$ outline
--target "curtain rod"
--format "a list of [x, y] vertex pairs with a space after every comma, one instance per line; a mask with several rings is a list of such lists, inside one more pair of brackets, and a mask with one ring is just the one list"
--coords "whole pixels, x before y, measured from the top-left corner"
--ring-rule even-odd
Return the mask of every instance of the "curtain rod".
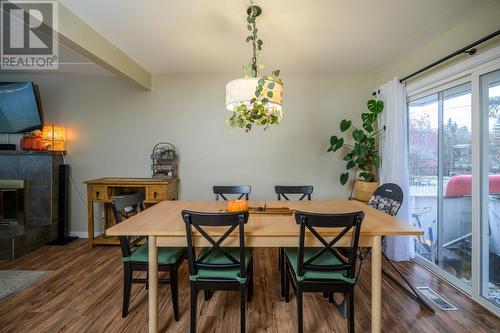
[[[460, 49], [430, 64], [407, 76], [399, 80], [403, 82], [432, 68], [458, 55], [466, 53], [470, 55], [474, 55], [478, 49], [474, 48], [474, 47], [487, 41], [499, 35], [500, 35], [500, 30], [498, 30]], [[372, 93], [373, 96], [376, 96], [379, 91], [377, 90]]]

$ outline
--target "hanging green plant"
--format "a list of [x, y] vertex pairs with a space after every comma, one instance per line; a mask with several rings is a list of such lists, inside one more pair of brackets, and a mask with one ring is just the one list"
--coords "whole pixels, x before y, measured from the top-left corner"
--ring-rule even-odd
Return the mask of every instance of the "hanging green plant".
[[[226, 102], [228, 107], [232, 112], [231, 116], [225, 121], [230, 127], [244, 128], [246, 132], [250, 131], [254, 125], [264, 126], [264, 130], [268, 129], [270, 125], [279, 125], [282, 118], [282, 94], [283, 80], [279, 77], [280, 71], [275, 69], [270, 75], [262, 75], [260, 71], [263, 67], [257, 63], [264, 43], [258, 36], [258, 30], [256, 26], [256, 17], [262, 12], [259, 6], [250, 6], [247, 11], [247, 28], [251, 34], [246, 37], [246, 42], [251, 43], [253, 52], [251, 62], [243, 66], [245, 75], [244, 79], [235, 80], [228, 83], [226, 95]], [[250, 92], [246, 91], [247, 82], [243, 81], [249, 81], [255, 83], [255, 89]], [[232, 101], [236, 98], [236, 102]]]

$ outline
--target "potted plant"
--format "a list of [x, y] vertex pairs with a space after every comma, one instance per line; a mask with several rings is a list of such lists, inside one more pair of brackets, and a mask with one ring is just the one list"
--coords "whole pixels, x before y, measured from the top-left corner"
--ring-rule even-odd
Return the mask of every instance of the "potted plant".
[[340, 124], [340, 131], [344, 133], [349, 131], [352, 138], [353, 144], [346, 143], [343, 138], [340, 138], [335, 135], [331, 136], [330, 141], [330, 146], [327, 151], [330, 152], [335, 152], [341, 149], [345, 152], [343, 159], [346, 163], [346, 171], [340, 175], [340, 184], [345, 185], [349, 179], [350, 172], [354, 172], [354, 178], [358, 177], [355, 181], [353, 187], [355, 193], [354, 197], [359, 200], [364, 201], [368, 201], [375, 190], [378, 186], [377, 171], [380, 160], [378, 149], [379, 144], [379, 140], [385, 129], [375, 129], [374, 126], [378, 116], [383, 110], [384, 105], [382, 101], [370, 100], [367, 103], [368, 112], [361, 114], [362, 124], [361, 129], [354, 126], [351, 120], [343, 119]]

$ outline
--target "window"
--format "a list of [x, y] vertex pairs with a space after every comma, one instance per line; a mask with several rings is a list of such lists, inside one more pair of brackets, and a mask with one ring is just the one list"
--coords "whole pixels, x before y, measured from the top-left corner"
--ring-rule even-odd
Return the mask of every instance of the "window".
[[426, 234], [415, 239], [416, 261], [467, 293], [477, 302], [495, 314], [500, 316], [500, 45], [407, 85], [408, 103], [408, 137], [410, 186], [409, 201], [412, 224], [420, 226]]

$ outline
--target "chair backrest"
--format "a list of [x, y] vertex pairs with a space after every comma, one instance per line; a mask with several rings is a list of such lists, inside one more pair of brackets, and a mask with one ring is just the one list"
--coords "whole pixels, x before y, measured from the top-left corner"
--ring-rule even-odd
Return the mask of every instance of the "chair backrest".
[[368, 205], [374, 208], [384, 212], [394, 217], [398, 212], [403, 202], [403, 192], [399, 185], [392, 183], [385, 183], [377, 188], [370, 199]]
[[[210, 269], [214, 270], [233, 269], [239, 268], [240, 272], [240, 278], [245, 278], [245, 250], [244, 227], [248, 220], [249, 212], [225, 213], [211, 213], [183, 210], [182, 215], [185, 223], [187, 239], [188, 266], [190, 275], [196, 275], [199, 269]], [[237, 228], [239, 229], [239, 259], [233, 256], [221, 246], [228, 236]], [[198, 231], [212, 246], [201, 253], [199, 257], [196, 257], [195, 249], [195, 245], [193, 241], [193, 230]], [[216, 253], [220, 253], [228, 259], [229, 263], [210, 263], [204, 262], [209, 256]], [[216, 240], [202, 227], [217, 227], [226, 228], [226, 231]]]
[[307, 198], [307, 200], [311, 200], [311, 195], [313, 192], [313, 186], [309, 185], [301, 186], [288, 186], [279, 185], [275, 186], [275, 191], [277, 195], [277, 199], [280, 200], [283, 198], [286, 200], [291, 200], [286, 196], [290, 194], [295, 195], [301, 195], [299, 199], [298, 198], [299, 201], [304, 199]]
[[[298, 211], [295, 213], [296, 223], [300, 225], [299, 244], [297, 261], [298, 275], [303, 276], [305, 270], [318, 271], [346, 271], [346, 277], [351, 278], [355, 277], [356, 264], [361, 225], [364, 217], [364, 212], [360, 211], [351, 213], [337, 214], [310, 213]], [[324, 246], [304, 262], [304, 253], [306, 233], [306, 229]], [[346, 235], [351, 230], [351, 242], [348, 257], [343, 256], [334, 246], [342, 237]], [[342, 228], [338, 234], [328, 242], [325, 240], [315, 228]], [[326, 252], [338, 259], [339, 263], [334, 265], [315, 264], [314, 262]]]
[[239, 195], [237, 199], [241, 199], [244, 198], [249, 201], [249, 194], [251, 191], [251, 186], [249, 185], [237, 185], [235, 186], [213, 186], [213, 191], [215, 195], [215, 200], [219, 200], [219, 198], [223, 198], [222, 199], [227, 201], [228, 200], [227, 195]]
[[[128, 218], [137, 214], [145, 209], [144, 203], [145, 197], [145, 192], [137, 192], [139, 193], [127, 194], [112, 201], [112, 207], [115, 223], [120, 223]], [[134, 247], [137, 246], [140, 241], [146, 237], [128, 236], [119, 236], [120, 244], [123, 257], [130, 257]]]

